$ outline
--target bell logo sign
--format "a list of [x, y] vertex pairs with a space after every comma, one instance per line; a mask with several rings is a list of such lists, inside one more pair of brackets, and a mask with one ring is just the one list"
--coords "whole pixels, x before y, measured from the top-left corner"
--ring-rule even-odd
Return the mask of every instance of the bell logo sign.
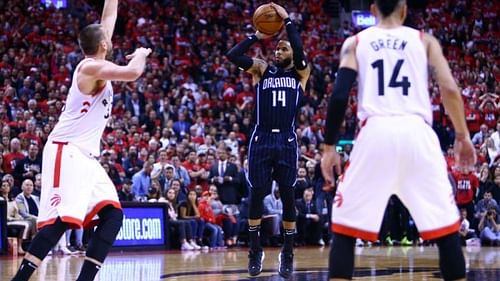
[[376, 24], [377, 22], [376, 17], [372, 16], [370, 12], [366, 11], [352, 11], [352, 20], [353, 24], [357, 27], [363, 27], [361, 28], [372, 26]]

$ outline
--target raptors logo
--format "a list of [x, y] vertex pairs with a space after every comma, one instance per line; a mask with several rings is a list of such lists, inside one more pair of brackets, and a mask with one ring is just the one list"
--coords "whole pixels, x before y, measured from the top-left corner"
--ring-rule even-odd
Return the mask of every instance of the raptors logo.
[[340, 208], [343, 203], [343, 196], [341, 192], [336, 192], [336, 194], [334, 200], [334, 205], [338, 208]]
[[60, 204], [61, 200], [61, 196], [59, 194], [55, 194], [51, 197], [50, 202], [52, 203], [50, 203], [52, 207], [55, 207]]

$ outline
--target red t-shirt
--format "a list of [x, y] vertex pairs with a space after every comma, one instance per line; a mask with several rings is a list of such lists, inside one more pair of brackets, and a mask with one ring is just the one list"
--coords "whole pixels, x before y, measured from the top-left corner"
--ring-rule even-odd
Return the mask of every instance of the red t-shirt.
[[483, 111], [483, 118], [484, 122], [488, 127], [489, 128], [494, 128], [496, 127], [497, 119], [497, 113], [496, 111], [491, 109], [485, 108]]
[[[197, 178], [191, 178], [191, 183], [188, 187], [189, 191], [194, 189], [196, 185], [201, 185], [203, 191], [209, 190], [208, 189], [208, 181], [204, 180], [199, 177]], [[182, 163], [182, 166], [184, 166], [188, 172], [188, 173], [192, 171], [196, 172], [202, 169], [203, 168], [200, 164], [189, 162], [191, 161], [186, 161]]]
[[39, 144], [39, 147], [42, 143], [41, 139], [34, 133], [26, 132], [22, 132], [24, 133], [19, 134], [19, 138], [24, 139], [28, 139], [28, 140], [36, 142], [38, 146]]
[[452, 174], [457, 184], [457, 191], [455, 196], [457, 204], [467, 204], [473, 201], [475, 196], [476, 191], [479, 186], [479, 181], [477, 177], [472, 173], [464, 174], [456, 172]]
[[23, 153], [19, 152], [12, 152], [5, 155], [3, 161], [3, 168], [5, 172], [5, 173], [12, 174], [13, 171], [15, 167], [15, 161], [17, 161], [21, 160], [25, 158], [25, 156]]
[[253, 108], [254, 106], [255, 96], [253, 92], [248, 92], [242, 91], [244, 92], [239, 93], [236, 98], [236, 104], [237, 102], [238, 106], [242, 106], [245, 102], [248, 104], [248, 108]]
[[199, 203], [198, 208], [200, 213], [200, 217], [205, 221], [214, 224], [216, 223], [216, 219], [211, 206], [206, 200], [201, 200]]
[[480, 128], [481, 121], [481, 117], [479, 111], [474, 109], [466, 108], [465, 112], [466, 116], [467, 125], [470, 132], [478, 132]]
[[199, 145], [204, 144], [204, 138], [201, 136], [197, 136], [195, 137], [194, 137], [190, 140], [194, 143], [199, 144]]

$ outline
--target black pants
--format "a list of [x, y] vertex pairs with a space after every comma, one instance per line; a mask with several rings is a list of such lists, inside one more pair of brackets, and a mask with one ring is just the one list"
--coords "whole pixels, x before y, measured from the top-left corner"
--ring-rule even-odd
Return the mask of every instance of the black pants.
[[169, 223], [177, 232], [179, 236], [179, 241], [181, 241], [185, 239], [188, 240], [192, 239], [192, 231], [190, 223], [188, 221], [180, 220], [170, 220]]
[[318, 243], [321, 237], [322, 231], [322, 225], [321, 220], [317, 222], [313, 221], [312, 219], [302, 218], [299, 217], [297, 220], [298, 241], [299, 243], [314, 244]]

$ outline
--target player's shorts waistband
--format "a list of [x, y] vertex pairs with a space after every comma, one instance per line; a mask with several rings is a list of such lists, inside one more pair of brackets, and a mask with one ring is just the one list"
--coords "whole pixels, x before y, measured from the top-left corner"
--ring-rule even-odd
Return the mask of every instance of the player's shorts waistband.
[[[97, 156], [93, 154], [92, 153], [81, 149], [77, 146], [72, 145], [75, 147], [81, 151], [84, 155], [90, 158], [97, 160], [99, 160], [99, 156]], [[67, 141], [64, 141], [48, 140], [48, 143], [51, 143], [57, 145], [65, 145], [63, 146], [70, 145], [71, 145], [73, 144]]]

